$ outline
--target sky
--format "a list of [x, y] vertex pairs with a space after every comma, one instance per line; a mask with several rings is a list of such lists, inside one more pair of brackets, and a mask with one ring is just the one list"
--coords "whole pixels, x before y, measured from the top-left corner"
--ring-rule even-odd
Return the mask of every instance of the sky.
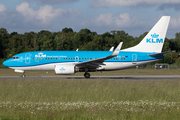
[[21, 34], [32, 31], [36, 32], [40, 32], [42, 30], [47, 30], [51, 32], [57, 32], [62, 31], [64, 27], [71, 28], [78, 33], [82, 29], [86, 28], [94, 32], [101, 34], [115, 30], [123, 30], [130, 35], [134, 37], [138, 37], [145, 32], [148, 32], [156, 23], [162, 16], [171, 16], [170, 22], [166, 37], [170, 39], [171, 38], [175, 38], [175, 33], [180, 32], [180, 0], [0, 0], [0, 28], [6, 28], [9, 33], [13, 32], [17, 32]]

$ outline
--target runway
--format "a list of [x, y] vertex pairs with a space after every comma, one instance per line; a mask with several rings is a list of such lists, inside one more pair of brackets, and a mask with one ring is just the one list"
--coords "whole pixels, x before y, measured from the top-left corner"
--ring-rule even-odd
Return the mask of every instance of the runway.
[[[150, 79], [148, 80], [152, 79], [150, 80], [157, 79], [180, 79], [180, 75], [118, 75], [110, 76], [112, 75], [107, 75], [105, 76], [91, 76], [91, 78], [85, 78], [88, 79], [148, 79], [146, 80]], [[60, 76], [56, 75], [58, 76], [27, 76], [24, 78], [23, 78], [20, 76], [0, 76], [0, 80], [3, 79], [53, 79], [51, 78], [60, 79], [85, 79], [84, 76]]]

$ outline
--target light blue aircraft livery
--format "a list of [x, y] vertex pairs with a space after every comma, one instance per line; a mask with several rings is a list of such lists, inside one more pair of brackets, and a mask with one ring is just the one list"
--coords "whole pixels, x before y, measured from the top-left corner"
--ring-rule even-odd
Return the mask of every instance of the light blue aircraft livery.
[[61, 75], [68, 74], [73, 74], [77, 72], [85, 72], [84, 77], [86, 78], [90, 78], [90, 74], [87, 72], [106, 71], [119, 70], [150, 63], [162, 59], [167, 52], [161, 52], [165, 39], [166, 34], [170, 19], [170, 16], [163, 16], [142, 40], [138, 45], [122, 50], [121, 51], [122, 42], [120, 42], [116, 49], [113, 52], [113, 47], [108, 51], [52, 51], [42, 51], [26, 52], [15, 55], [11, 58], [3, 62], [3, 65], [15, 70], [15, 72], [18, 72], [23, 73], [22, 77], [25, 77], [25, 71], [55, 71], [55, 74]]

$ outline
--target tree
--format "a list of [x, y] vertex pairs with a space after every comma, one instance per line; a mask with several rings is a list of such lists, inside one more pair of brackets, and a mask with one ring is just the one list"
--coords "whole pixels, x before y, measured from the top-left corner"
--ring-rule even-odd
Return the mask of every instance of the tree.
[[169, 39], [165, 38], [165, 40], [162, 51], [163, 52], [167, 51], [171, 51], [171, 49], [169, 47]]
[[5, 28], [1, 28], [0, 31], [0, 58], [4, 58], [5, 54], [5, 52], [4, 54], [5, 50], [7, 47], [9, 41], [8, 40], [9, 35], [6, 29]]
[[81, 29], [80, 32], [75, 34], [72, 39], [73, 48], [77, 49], [78, 48], [82, 49], [79, 47], [85, 45], [83, 44], [87, 44], [87, 43], [92, 41], [93, 39], [93, 34], [95, 33], [90, 33], [92, 32], [88, 29]]
[[71, 28], [67, 28], [67, 27], [63, 29], [62, 32], [65, 33], [73, 32], [73, 29]]
[[86, 29], [82, 29], [78, 32], [80, 33], [87, 34], [91, 33], [91, 31], [89, 29], [85, 28]]
[[161, 60], [157, 62], [160, 63], [166, 63], [170, 64], [175, 63], [175, 59], [173, 58], [178, 58], [178, 53], [174, 53], [176, 52], [173, 53], [165, 54], [164, 58]]

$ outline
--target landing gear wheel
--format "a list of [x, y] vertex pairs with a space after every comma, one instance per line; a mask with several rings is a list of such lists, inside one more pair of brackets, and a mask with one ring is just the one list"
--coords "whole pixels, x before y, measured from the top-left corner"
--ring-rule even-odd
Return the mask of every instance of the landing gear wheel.
[[24, 74], [20, 77], [25, 78], [27, 76]]
[[86, 78], [90, 78], [90, 74], [89, 73], [85, 73], [84, 76]]

